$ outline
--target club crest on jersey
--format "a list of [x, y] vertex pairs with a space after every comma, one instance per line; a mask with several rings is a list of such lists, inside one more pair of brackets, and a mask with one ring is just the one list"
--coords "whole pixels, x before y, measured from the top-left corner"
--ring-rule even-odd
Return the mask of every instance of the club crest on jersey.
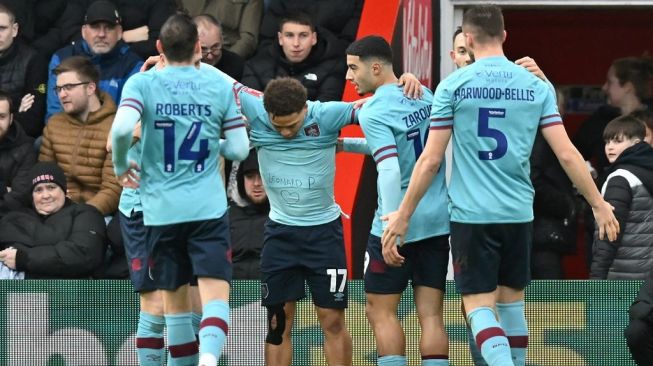
[[307, 136], [316, 137], [320, 136], [320, 129], [318, 124], [316, 123], [312, 123], [314, 124], [309, 125], [304, 128], [304, 134]]

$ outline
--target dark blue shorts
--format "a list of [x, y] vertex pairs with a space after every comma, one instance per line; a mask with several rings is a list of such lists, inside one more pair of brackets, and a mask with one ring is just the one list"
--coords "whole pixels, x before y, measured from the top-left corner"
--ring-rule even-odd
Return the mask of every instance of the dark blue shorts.
[[402, 267], [389, 267], [383, 259], [381, 241], [379, 237], [370, 234], [367, 246], [364, 277], [366, 293], [383, 294], [395, 294], [402, 293], [408, 285], [408, 281], [412, 280], [412, 286], [422, 286], [434, 288], [444, 291], [446, 286], [446, 277], [449, 258], [449, 235], [437, 236], [406, 244], [399, 248], [399, 253], [406, 258]]
[[305, 281], [307, 281], [315, 305], [324, 308], [347, 308], [347, 270], [341, 219], [339, 218], [329, 223], [312, 226], [288, 226], [268, 220], [265, 226], [264, 243], [261, 259], [261, 273], [262, 277], [261, 286], [262, 304], [266, 306], [275, 305], [291, 301], [296, 301], [305, 297]]
[[455, 282], [457, 291], [462, 294], [472, 294], [492, 292], [500, 285], [520, 290], [525, 288], [530, 282], [530, 255], [532, 243], [532, 223], [492, 224], [472, 224], [451, 222], [451, 242]]
[[152, 255], [152, 273], [157, 289], [164, 289], [173, 290], [185, 284], [192, 282], [194, 276], [216, 278], [231, 282], [232, 270], [229, 223], [227, 213], [218, 219], [214, 219], [158, 226], [146, 226], [148, 246]]
[[128, 263], [130, 278], [136, 292], [142, 292], [151, 291], [157, 289], [150, 274], [150, 258], [148, 254], [145, 237], [146, 231], [143, 221], [143, 213], [140, 211], [132, 211], [130, 218], [120, 212], [119, 219], [125, 253]]

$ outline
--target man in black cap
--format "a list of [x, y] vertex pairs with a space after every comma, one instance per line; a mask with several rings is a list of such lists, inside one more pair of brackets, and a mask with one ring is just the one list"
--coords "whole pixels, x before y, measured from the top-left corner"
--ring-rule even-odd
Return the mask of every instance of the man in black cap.
[[232, 198], [229, 210], [232, 246], [233, 279], [260, 279], [260, 257], [263, 244], [263, 237], [264, 227], [270, 208], [266, 192], [260, 174], [256, 149], [251, 149], [247, 158], [239, 164], [236, 176], [237, 188], [237, 193], [233, 192], [232, 196], [237, 194], [241, 199]]
[[65, 59], [72, 56], [87, 56], [99, 68], [101, 77], [99, 85], [100, 89], [108, 93], [115, 102], [119, 101], [122, 88], [128, 77], [139, 71], [142, 64], [141, 58], [130, 50], [129, 46], [122, 40], [122, 34], [121, 17], [113, 3], [105, 0], [99, 0], [90, 4], [87, 10], [81, 30], [82, 39], [57, 51], [52, 57], [49, 64], [47, 105], [46, 122], [53, 114], [61, 111], [61, 105], [55, 91], [56, 77], [53, 70]]

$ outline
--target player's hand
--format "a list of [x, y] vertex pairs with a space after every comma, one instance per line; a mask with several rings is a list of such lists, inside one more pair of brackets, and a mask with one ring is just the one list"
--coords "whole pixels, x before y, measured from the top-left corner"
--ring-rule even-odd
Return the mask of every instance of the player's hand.
[[140, 169], [137, 163], [133, 161], [130, 161], [130, 166], [128, 170], [124, 173], [118, 177], [118, 182], [122, 187], [135, 189], [139, 187], [140, 177], [139, 173]]
[[20, 113], [28, 111], [32, 106], [36, 97], [32, 94], [28, 93], [28, 94], [24, 95], [19, 106], [18, 111]]
[[405, 258], [399, 254], [398, 247], [404, 244], [404, 238], [408, 228], [408, 220], [400, 216], [398, 212], [395, 211], [381, 217], [381, 220], [387, 222], [387, 223], [382, 236], [382, 253], [385, 261], [388, 265], [396, 267], [401, 266], [404, 262]]
[[610, 242], [615, 241], [620, 231], [619, 223], [614, 214], [614, 207], [602, 199], [600, 203], [597, 207], [592, 207], [593, 214], [595, 218], [599, 231], [599, 239], [603, 240], [607, 237]]
[[356, 109], [360, 109], [366, 102], [372, 98], [371, 95], [370, 97], [362, 98], [357, 100], [353, 102], [353, 108]]
[[515, 65], [516, 64], [525, 68], [536, 76], [543, 80], [546, 80], [546, 76], [537, 64], [533, 58], [526, 56], [515, 61]]
[[146, 59], [144, 63], [141, 67], [139, 71], [142, 72], [149, 70], [151, 67], [155, 67], [158, 71], [159, 70], [166, 66], [164, 65], [166, 64], [165, 59], [163, 55], [158, 55], [154, 56], [151, 56]]
[[400, 76], [398, 81], [398, 85], [403, 86], [404, 95], [409, 98], [414, 99], [419, 99], [423, 96], [422, 83], [418, 80], [416, 76], [410, 73], [405, 73]]

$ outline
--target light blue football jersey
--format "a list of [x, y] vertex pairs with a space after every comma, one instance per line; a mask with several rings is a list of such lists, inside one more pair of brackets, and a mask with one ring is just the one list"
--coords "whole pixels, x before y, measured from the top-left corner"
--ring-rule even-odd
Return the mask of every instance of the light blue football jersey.
[[[374, 159], [377, 164], [386, 159], [398, 159], [401, 176], [401, 190], [394, 192], [386, 192], [398, 196], [396, 202], [401, 202], [406, 192], [415, 163], [421, 154], [427, 138], [429, 128], [431, 104], [433, 96], [431, 91], [423, 87], [424, 96], [418, 100], [410, 99], [404, 96], [402, 87], [391, 83], [378, 88], [372, 98], [364, 104], [359, 114], [359, 120]], [[445, 168], [443, 163], [410, 220], [409, 229], [404, 241], [408, 243], [449, 233], [449, 220], [447, 191], [445, 179]], [[373, 235], [381, 237], [383, 232], [383, 223], [379, 218], [389, 212], [382, 212], [383, 204], [383, 194], [377, 186], [379, 192], [378, 203], [371, 231]], [[399, 207], [390, 207], [390, 212], [396, 211]]]
[[452, 174], [449, 190], [451, 205], [451, 221], [465, 223], [518, 223], [532, 221], [534, 191], [529, 177], [530, 169], [529, 159], [537, 129], [562, 123], [556, 104], [555, 97], [547, 84], [523, 68], [501, 56], [483, 58], [470, 65], [455, 72], [440, 83], [435, 92], [431, 114], [431, 130], [453, 128], [453, 159]]
[[120, 108], [131, 107], [141, 115], [142, 126], [141, 183], [140, 191], [145, 225], [162, 225], [219, 218], [227, 211], [225, 190], [218, 169], [219, 140], [222, 132], [232, 129], [246, 128], [236, 103], [231, 84], [215, 72], [207, 72], [205, 67], [200, 70], [193, 66], [168, 66], [160, 71], [135, 74], [131, 77], [124, 86]]
[[236, 90], [243, 115], [247, 118], [250, 128], [250, 140], [257, 149], [261, 175], [271, 206], [270, 219], [281, 224], [296, 226], [305, 226], [318, 225], [330, 222], [338, 218], [340, 214], [340, 208], [334, 200], [335, 158], [335, 147], [339, 131], [344, 126], [357, 121], [352, 103], [336, 102], [308, 102], [308, 111], [302, 126], [294, 138], [286, 139], [275, 130], [264, 107], [262, 93], [237, 85]]
[[[142, 207], [140, 199], [139, 188], [135, 189], [123, 187], [119, 202], [119, 209], [122, 214], [130, 218], [132, 211], [138, 212], [142, 211]], [[128, 154], [128, 160], [136, 162], [140, 167], [141, 144], [139, 140], [129, 149]]]

